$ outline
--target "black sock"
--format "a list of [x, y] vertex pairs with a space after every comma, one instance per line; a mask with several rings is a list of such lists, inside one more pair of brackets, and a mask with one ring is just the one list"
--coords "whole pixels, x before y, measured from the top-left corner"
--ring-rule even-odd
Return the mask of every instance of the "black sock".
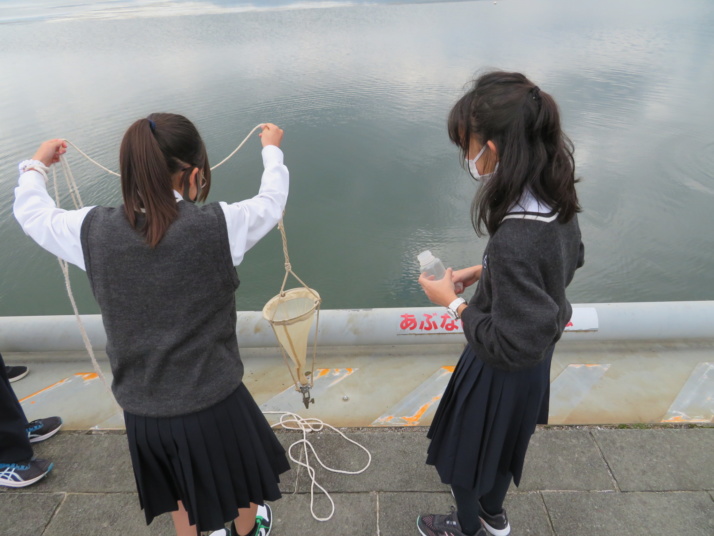
[[493, 488], [487, 493], [480, 498], [480, 507], [487, 515], [497, 515], [501, 513], [503, 509], [503, 504], [512, 480], [512, 475], [510, 472], [505, 474], [499, 472], [497, 473]]
[[247, 534], [243, 535], [239, 535], [239, 534], [236, 527], [235, 522], [232, 522], [231, 527], [231, 536], [252, 536], [255, 532], [257, 528], [257, 523], [254, 523], [253, 527], [251, 529]]

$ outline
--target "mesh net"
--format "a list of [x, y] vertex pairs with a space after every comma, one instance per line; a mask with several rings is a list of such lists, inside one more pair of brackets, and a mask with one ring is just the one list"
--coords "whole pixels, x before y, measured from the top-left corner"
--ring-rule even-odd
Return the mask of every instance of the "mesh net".
[[320, 295], [315, 291], [306, 287], [291, 289], [277, 295], [267, 302], [263, 309], [263, 317], [271, 324], [279, 344], [294, 364], [297, 372], [297, 381], [303, 385], [308, 385], [308, 380], [304, 373], [307, 369], [306, 359], [309, 333], [320, 304]]

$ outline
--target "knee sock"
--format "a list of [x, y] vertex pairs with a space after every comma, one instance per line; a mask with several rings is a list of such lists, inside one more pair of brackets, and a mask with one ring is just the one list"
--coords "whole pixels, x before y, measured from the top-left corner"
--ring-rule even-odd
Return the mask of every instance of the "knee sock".
[[481, 523], [479, 517], [479, 498], [473, 489], [464, 488], [460, 486], [452, 485], [452, 489], [456, 503], [458, 519], [461, 526], [462, 532], [468, 535], [474, 535], [481, 527]]
[[235, 523], [236, 522], [232, 522], [231, 527], [231, 536], [252, 536], [255, 532], [257, 527], [257, 523], [255, 523], [253, 527], [251, 529], [247, 534], [248, 535], [240, 535], [237, 530]]
[[495, 482], [493, 488], [487, 493], [480, 497], [480, 507], [486, 514], [493, 515], [498, 515], [503, 509], [503, 504], [512, 480], [512, 476], [511, 472], [505, 473], [497, 473]]

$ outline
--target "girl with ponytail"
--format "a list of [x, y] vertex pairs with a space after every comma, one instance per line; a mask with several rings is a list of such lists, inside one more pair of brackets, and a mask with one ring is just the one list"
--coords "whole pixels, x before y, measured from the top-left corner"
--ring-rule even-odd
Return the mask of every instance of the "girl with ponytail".
[[[452, 108], [447, 121], [450, 140], [459, 148], [467, 168], [480, 185], [470, 210], [476, 234], [490, 236], [480, 265], [448, 271], [442, 280], [435, 281], [422, 274], [419, 281], [429, 299], [462, 320], [467, 344], [438, 407], [428, 435], [431, 440], [426, 463], [434, 465], [443, 483], [450, 484], [457, 508], [448, 515], [432, 514], [419, 516], [417, 526], [422, 536], [507, 536], [511, 529], [503, 504], [511, 482], [519, 484], [528, 444], [537, 424], [547, 424], [551, 359], [554, 348], [571, 316], [572, 308], [566, 297], [566, 288], [585, 259], [577, 217], [580, 208], [575, 188], [573, 147], [561, 129], [558, 108], [553, 98], [521, 74], [496, 71], [483, 74]], [[465, 288], [478, 283], [470, 302], [456, 296], [455, 285]]]
[[31, 160], [19, 164], [21, 173], [15, 193], [14, 214], [25, 232], [44, 248], [87, 272], [91, 288], [99, 305], [107, 337], [106, 349], [113, 374], [112, 391], [124, 412], [129, 448], [140, 501], [148, 524], [158, 515], [171, 511], [177, 536], [191, 536], [206, 531], [221, 531], [230, 535], [268, 535], [273, 517], [264, 502], [280, 499], [279, 475], [290, 468], [284, 450], [242, 381], [243, 369], [237, 342], [235, 292], [240, 283], [234, 267], [240, 265], [246, 252], [279, 222], [287, 201], [289, 177], [280, 146], [284, 131], [272, 124], [263, 125], [261, 135], [264, 170], [259, 193], [253, 198], [235, 203], [194, 204], [208, 197], [212, 176], [204, 143], [192, 122], [177, 114], [155, 113], [130, 125], [120, 147], [121, 186], [124, 203], [119, 207], [87, 207], [72, 211], [59, 210], [46, 191], [47, 170], [66, 150], [66, 143], [58, 139], [43, 142]]

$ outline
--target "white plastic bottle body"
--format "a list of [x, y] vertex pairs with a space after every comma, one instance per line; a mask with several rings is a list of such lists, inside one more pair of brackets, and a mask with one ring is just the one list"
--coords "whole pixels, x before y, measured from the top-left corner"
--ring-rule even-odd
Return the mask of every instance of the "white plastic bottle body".
[[445, 268], [443, 264], [439, 259], [435, 259], [435, 261], [427, 265], [422, 267], [422, 273], [425, 273], [429, 276], [433, 276], [434, 280], [441, 280], [445, 275]]
[[439, 258], [433, 256], [433, 255], [428, 249], [418, 255], [418, 259], [421, 273], [425, 273], [429, 276], [433, 276], [433, 280], [439, 280], [443, 278], [445, 274], [445, 267]]
[[[432, 276], [434, 280], [440, 280], [444, 278], [446, 270], [442, 262], [439, 258], [433, 256], [429, 250], [427, 250], [418, 255], [418, 259], [420, 264], [420, 272], [425, 273], [429, 276]], [[454, 289], [456, 293], [461, 293], [463, 290], [463, 284], [459, 282], [454, 284]]]

